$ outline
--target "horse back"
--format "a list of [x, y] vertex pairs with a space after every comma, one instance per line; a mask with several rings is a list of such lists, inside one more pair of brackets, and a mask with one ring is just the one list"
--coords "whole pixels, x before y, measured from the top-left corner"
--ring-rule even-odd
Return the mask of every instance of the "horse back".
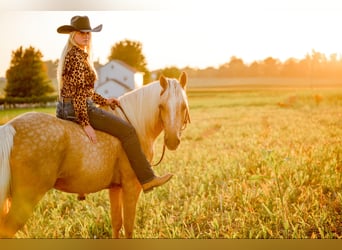
[[[60, 119], [54, 116], [44, 113], [31, 112], [21, 115], [9, 122], [13, 126], [16, 131], [14, 139], [14, 144], [11, 155], [11, 163], [12, 173], [18, 172], [17, 176], [21, 176], [32, 177], [32, 179], [42, 179], [50, 185], [56, 185], [57, 181], [61, 190], [72, 192], [78, 192], [78, 187], [82, 186], [87, 190], [80, 190], [88, 193], [104, 187], [98, 185], [101, 185], [93, 180], [96, 179], [101, 180], [102, 185], [109, 185], [120, 182], [120, 176], [118, 170], [115, 166], [118, 161], [125, 157], [120, 142], [115, 138], [103, 132], [96, 131], [98, 143], [93, 144], [79, 125], [73, 122]], [[72, 182], [74, 186], [70, 186]]]

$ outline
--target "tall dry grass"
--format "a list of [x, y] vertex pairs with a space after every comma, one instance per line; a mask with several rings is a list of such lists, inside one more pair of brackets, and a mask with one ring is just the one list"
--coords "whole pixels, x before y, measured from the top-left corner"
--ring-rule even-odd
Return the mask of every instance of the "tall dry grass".
[[[155, 168], [156, 173], [172, 172], [176, 175], [169, 183], [148, 194], [142, 194], [138, 203], [135, 231], [134, 237], [139, 238], [311, 238], [342, 238], [342, 89], [318, 91], [314, 90], [260, 91], [193, 91], [189, 93], [192, 122], [184, 132], [180, 148], [173, 152], [167, 151], [165, 158], [161, 165]], [[108, 196], [106, 191], [88, 195], [86, 201], [78, 202], [76, 196], [51, 190], [39, 204], [25, 227], [15, 235], [19, 238], [107, 238], [111, 237]], [[161, 138], [159, 138], [156, 149], [157, 158], [161, 153]], [[285, 102], [291, 98], [291, 105], [282, 106], [278, 103]], [[321, 99], [318, 103], [314, 96], [319, 94]]]

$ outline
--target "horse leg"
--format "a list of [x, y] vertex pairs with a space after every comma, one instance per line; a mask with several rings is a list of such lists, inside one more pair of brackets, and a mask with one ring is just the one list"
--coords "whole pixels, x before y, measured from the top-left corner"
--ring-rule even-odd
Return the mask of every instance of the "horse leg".
[[128, 238], [132, 238], [133, 236], [133, 230], [135, 221], [136, 209], [137, 202], [141, 191], [141, 187], [139, 183], [138, 182], [134, 183], [127, 183], [130, 184], [123, 188], [123, 213], [124, 221], [125, 237]]
[[11, 204], [8, 213], [4, 215], [1, 219], [0, 224], [0, 238], [10, 238], [14, 236], [16, 232], [24, 226], [27, 220], [32, 213], [35, 206], [38, 202], [42, 196], [36, 197], [38, 196], [34, 193], [31, 195], [26, 192], [24, 194], [18, 194], [13, 196], [11, 200]]
[[122, 226], [122, 190], [121, 186], [115, 186], [110, 189], [109, 190], [110, 203], [111, 209], [111, 215], [112, 227], [113, 235], [112, 233], [113, 238], [119, 238], [120, 230]]
[[[2, 211], [1, 217], [4, 217], [9, 211], [11, 204], [11, 198], [6, 198], [6, 199], [3, 206]], [[1, 222], [1, 218], [0, 220]]]
[[0, 239], [2, 234], [1, 232], [4, 230], [2, 230], [3, 226], [2, 227], [3, 223], [3, 222], [5, 218], [9, 212], [11, 204], [11, 200], [10, 198], [6, 198], [6, 200], [4, 202], [2, 209], [2, 211], [0, 211]]
[[[16, 232], [22, 228], [32, 213], [36, 204], [37, 204], [48, 190], [52, 188], [55, 179], [41, 176], [35, 178], [24, 171], [26, 169], [20, 168], [21, 172], [25, 173], [22, 175], [18, 175], [18, 171], [12, 169], [12, 176], [14, 176], [12, 183], [11, 190], [11, 195], [7, 199], [5, 206], [4, 212], [0, 222], [0, 238], [4, 237], [8, 238], [14, 236]], [[43, 183], [38, 182], [38, 178], [45, 179]]]

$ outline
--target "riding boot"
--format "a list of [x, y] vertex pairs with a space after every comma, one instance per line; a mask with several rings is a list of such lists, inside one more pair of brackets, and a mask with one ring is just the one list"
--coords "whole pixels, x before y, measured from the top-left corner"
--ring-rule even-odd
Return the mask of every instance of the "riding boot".
[[154, 188], [162, 185], [169, 181], [173, 176], [172, 174], [166, 174], [166, 175], [159, 177], [156, 176], [151, 180], [143, 184], [142, 185], [142, 186], [144, 193], [147, 193], [153, 190]]
[[131, 165], [138, 179], [141, 184], [144, 191], [146, 193], [150, 191], [155, 187], [161, 186], [167, 182], [171, 179], [173, 175], [168, 173], [162, 176], [156, 176], [150, 164], [147, 160], [144, 154], [141, 149], [137, 136], [133, 133], [131, 137], [126, 138], [122, 143]]

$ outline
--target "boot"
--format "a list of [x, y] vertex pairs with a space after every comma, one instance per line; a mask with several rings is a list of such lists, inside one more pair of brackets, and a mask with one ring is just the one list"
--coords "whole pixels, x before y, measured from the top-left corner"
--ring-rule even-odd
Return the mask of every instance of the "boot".
[[142, 186], [144, 193], [146, 193], [152, 191], [154, 187], [157, 187], [162, 185], [169, 181], [172, 177], [174, 175], [170, 174], [166, 174], [166, 175], [160, 177], [156, 176], [150, 181], [146, 183], [142, 184]]

